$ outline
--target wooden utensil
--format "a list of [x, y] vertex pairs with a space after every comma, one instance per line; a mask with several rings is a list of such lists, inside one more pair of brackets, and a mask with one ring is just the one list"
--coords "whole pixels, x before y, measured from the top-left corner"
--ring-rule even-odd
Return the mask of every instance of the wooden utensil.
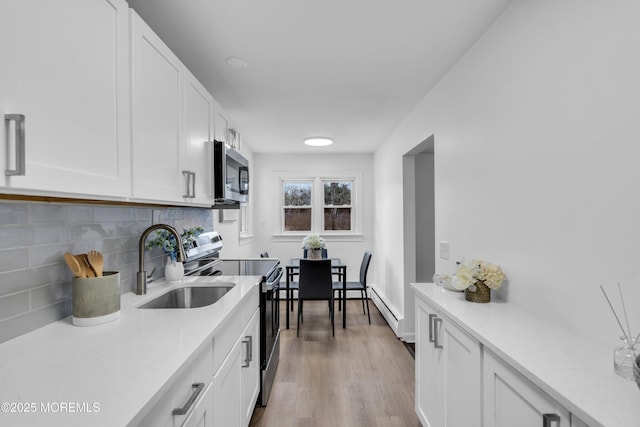
[[95, 270], [90, 263], [88, 259], [88, 255], [85, 253], [81, 254], [76, 255], [76, 259], [84, 266], [86, 275], [88, 277], [97, 277], [97, 274]]
[[87, 270], [88, 268], [86, 263], [81, 255], [73, 255], [80, 268], [81, 272], [82, 275], [77, 277], [81, 277], [84, 278], [89, 277]]
[[103, 267], [104, 261], [102, 253], [98, 251], [94, 250], [90, 250], [87, 255], [89, 264], [91, 265], [95, 272], [97, 277], [103, 277]]
[[78, 261], [75, 256], [69, 253], [65, 253], [64, 256], [65, 261], [72, 272], [76, 277], [81, 278], [86, 277], [84, 269]]

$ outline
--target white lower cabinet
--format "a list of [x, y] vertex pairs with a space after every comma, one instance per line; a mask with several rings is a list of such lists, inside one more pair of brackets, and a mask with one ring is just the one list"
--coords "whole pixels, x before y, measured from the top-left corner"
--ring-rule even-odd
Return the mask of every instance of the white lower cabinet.
[[260, 390], [260, 356], [259, 313], [257, 310], [241, 337], [242, 347], [243, 351], [242, 358], [242, 377], [241, 381], [242, 389], [241, 393], [242, 415], [242, 426], [245, 427], [249, 425], [257, 400]]
[[220, 427], [232, 427], [241, 425], [241, 380], [242, 376], [241, 369], [241, 342], [237, 341], [221, 366], [214, 376], [213, 381], [213, 400], [214, 404], [213, 417], [213, 426]]
[[416, 298], [416, 412], [423, 425], [431, 427], [448, 426], [462, 426], [466, 427], [481, 426], [481, 383], [480, 379], [481, 367], [480, 344], [444, 317], [423, 300]]
[[180, 368], [171, 383], [166, 386], [167, 390], [152, 407], [137, 425], [155, 427], [248, 427], [258, 397], [260, 384], [259, 321], [257, 293], [255, 298], [251, 298], [240, 303], [208, 341], [201, 346], [189, 363]]
[[569, 427], [571, 423], [570, 412], [491, 352], [485, 348], [484, 355], [484, 427], [497, 426], [542, 427]]
[[466, 324], [458, 320], [455, 324], [451, 321], [446, 307], [426, 300], [417, 292], [415, 305], [416, 327], [416, 371], [415, 410], [423, 426], [438, 427], [589, 427], [582, 421], [514, 368], [485, 346], [492, 343], [478, 341], [466, 332]]
[[[258, 309], [252, 315], [242, 332], [235, 342], [231, 350], [222, 363], [213, 378], [213, 398], [214, 402], [213, 421], [213, 426], [220, 427], [244, 427], [248, 426], [256, 403], [259, 391], [259, 377], [260, 373], [259, 360], [259, 323]], [[221, 336], [219, 342], [224, 342], [225, 337]]]

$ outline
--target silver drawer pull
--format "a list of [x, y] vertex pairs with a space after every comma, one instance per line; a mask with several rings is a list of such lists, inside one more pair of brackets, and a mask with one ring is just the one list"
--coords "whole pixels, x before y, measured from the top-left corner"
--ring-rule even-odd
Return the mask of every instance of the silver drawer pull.
[[434, 332], [434, 347], [437, 348], [443, 348], [443, 346], [439, 343], [438, 339], [439, 331], [439, 327], [442, 323], [442, 318], [435, 317], [434, 322], [434, 328], [433, 326]]
[[435, 314], [430, 314], [428, 315], [429, 325], [429, 342], [432, 343], [434, 342], [433, 327], [433, 319], [437, 317], [437, 315]]
[[[5, 129], [8, 137], [8, 131], [11, 121], [15, 121], [15, 169], [5, 169], [5, 176], [24, 176], [26, 172], [25, 161], [25, 116], [21, 114], [5, 114]], [[9, 144], [8, 139], [6, 144]]]
[[543, 427], [552, 427], [552, 422], [556, 422], [556, 427], [559, 427], [561, 419], [559, 415], [557, 414], [543, 414]]
[[204, 383], [195, 383], [191, 385], [194, 390], [189, 398], [185, 404], [182, 408], [174, 408], [171, 415], [185, 415], [189, 410], [195, 401], [196, 399], [203, 389], [205, 385]]
[[252, 360], [253, 359], [252, 354], [252, 336], [245, 336], [245, 338], [242, 342], [246, 347], [245, 355], [246, 353], [245, 359], [242, 365], [242, 367], [249, 367]]

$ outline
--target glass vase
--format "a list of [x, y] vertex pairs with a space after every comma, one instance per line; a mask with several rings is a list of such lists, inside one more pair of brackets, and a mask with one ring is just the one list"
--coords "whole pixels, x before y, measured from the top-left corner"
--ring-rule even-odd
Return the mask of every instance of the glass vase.
[[621, 337], [623, 345], [614, 350], [614, 369], [615, 373], [624, 378], [633, 381], [634, 377], [633, 366], [635, 358], [638, 354], [639, 347], [634, 338], [629, 338]]

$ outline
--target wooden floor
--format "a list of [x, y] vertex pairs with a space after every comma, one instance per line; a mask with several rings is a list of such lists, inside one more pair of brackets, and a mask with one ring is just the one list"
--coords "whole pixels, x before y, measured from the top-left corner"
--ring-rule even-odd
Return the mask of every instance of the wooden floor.
[[342, 329], [342, 318], [336, 304], [335, 337], [332, 337], [327, 303], [322, 301], [306, 301], [304, 308], [304, 322], [301, 326], [300, 337], [296, 337], [296, 305], [291, 317], [291, 329], [285, 329], [284, 304], [281, 304], [281, 354], [280, 361], [267, 407], [256, 408], [250, 424], [251, 427], [329, 426], [334, 427], [380, 427], [421, 426], [414, 411], [414, 361], [410, 353], [389, 327], [373, 303], [370, 303], [372, 325], [368, 324], [367, 317], [363, 315], [359, 300], [350, 300], [348, 304], [347, 329]]

